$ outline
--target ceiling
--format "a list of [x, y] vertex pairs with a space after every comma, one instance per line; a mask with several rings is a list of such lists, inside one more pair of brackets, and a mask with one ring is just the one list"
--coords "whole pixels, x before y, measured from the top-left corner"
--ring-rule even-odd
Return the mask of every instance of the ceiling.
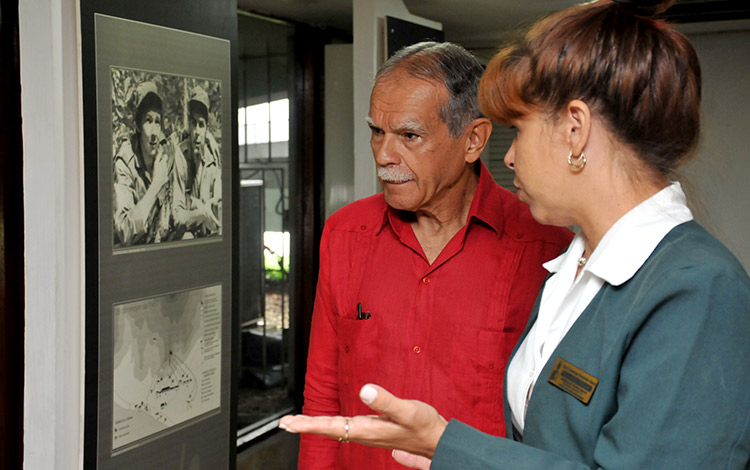
[[[494, 49], [508, 36], [508, 32], [551, 11], [562, 9], [580, 2], [576, 0], [470, 0], [402, 0], [411, 14], [442, 23], [446, 40], [460, 43], [471, 50]], [[238, 0], [238, 9], [282, 19], [286, 19], [321, 27], [326, 27], [352, 33], [352, 0]]]
[[[490, 54], [516, 30], [550, 12], [562, 9], [581, 2], [583, 0], [402, 0], [412, 14], [442, 23], [446, 40], [459, 43], [482, 56], [484, 52]], [[352, 34], [352, 0], [238, 0], [238, 8], [244, 11], [342, 31]], [[750, 0], [679, 0], [668, 12], [675, 12], [674, 18], [687, 23], [704, 22], [709, 18], [712, 22], [708, 29], [725, 28], [733, 21], [744, 20], [742, 28], [747, 27], [747, 20], [750, 16]]]

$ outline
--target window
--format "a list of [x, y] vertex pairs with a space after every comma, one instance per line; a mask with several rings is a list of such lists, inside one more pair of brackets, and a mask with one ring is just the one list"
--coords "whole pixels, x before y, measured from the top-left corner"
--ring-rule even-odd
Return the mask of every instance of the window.
[[240, 15], [239, 20], [240, 47], [238, 97], [238, 129], [240, 188], [239, 242], [240, 246], [240, 363], [238, 385], [238, 447], [273, 428], [276, 419], [294, 410], [294, 393], [291, 377], [293, 366], [290, 350], [291, 327], [290, 314], [290, 274], [294, 261], [290, 252], [292, 234], [290, 228], [290, 154], [290, 94], [293, 71], [289, 53], [290, 38], [294, 31], [291, 26]]
[[241, 12], [238, 21], [239, 40], [237, 94], [239, 146], [238, 161], [240, 185], [238, 218], [239, 242], [239, 309], [241, 344], [237, 397], [238, 451], [252, 456], [251, 444], [255, 438], [277, 430], [278, 417], [301, 408], [306, 357], [319, 260], [318, 254], [323, 218], [323, 98], [323, 46], [332, 39], [328, 33], [300, 25], [295, 26], [276, 20], [270, 20]]
[[278, 143], [288, 143], [289, 137], [289, 100], [286, 98], [278, 100], [244, 107], [238, 110], [238, 137], [240, 146], [253, 145], [260, 147], [265, 146], [258, 144]]

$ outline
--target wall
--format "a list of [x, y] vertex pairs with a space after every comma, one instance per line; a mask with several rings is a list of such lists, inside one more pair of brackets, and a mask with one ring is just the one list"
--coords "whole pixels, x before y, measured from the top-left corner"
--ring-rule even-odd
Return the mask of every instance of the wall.
[[354, 120], [352, 110], [353, 94], [352, 71], [352, 44], [330, 44], [325, 47], [325, 89], [324, 94], [326, 98], [324, 114], [325, 140], [325, 189], [325, 218], [354, 199], [353, 173], [354, 159], [353, 160], [354, 130], [355, 125], [365, 127], [364, 119]]
[[694, 191], [693, 200], [697, 205], [696, 217], [737, 255], [747, 271], [750, 271], [750, 238], [746, 237], [750, 230], [750, 192], [748, 184], [750, 180], [750, 63], [750, 23], [729, 23], [717, 27], [739, 28], [733, 31], [719, 31], [688, 34], [699, 55], [703, 73], [703, 139], [696, 159], [686, 166], [685, 173]]
[[82, 233], [81, 128], [77, 11], [77, 2], [73, 0], [34, 0], [19, 2], [19, 37], [22, 95], [24, 179], [26, 282], [25, 340], [26, 356], [24, 398], [24, 462], [27, 469], [71, 469], [80, 467], [82, 444], [82, 291]]

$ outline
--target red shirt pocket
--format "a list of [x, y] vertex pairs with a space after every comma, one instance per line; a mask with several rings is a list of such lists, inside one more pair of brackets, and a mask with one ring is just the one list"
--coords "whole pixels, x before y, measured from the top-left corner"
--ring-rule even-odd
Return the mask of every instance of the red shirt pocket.
[[371, 413], [371, 410], [361, 403], [358, 397], [360, 388], [367, 383], [377, 383], [379, 377], [378, 373], [380, 366], [380, 318], [374, 317], [364, 320], [358, 320], [347, 318], [339, 318], [338, 338], [339, 354], [339, 379], [341, 408], [342, 414], [349, 415]]
[[451, 378], [453, 382], [450, 393], [453, 408], [451, 416], [482, 431], [497, 435], [504, 435], [505, 429], [504, 423], [502, 394], [505, 371], [508, 358], [520, 334], [476, 328], [458, 324], [451, 347], [452, 362]]

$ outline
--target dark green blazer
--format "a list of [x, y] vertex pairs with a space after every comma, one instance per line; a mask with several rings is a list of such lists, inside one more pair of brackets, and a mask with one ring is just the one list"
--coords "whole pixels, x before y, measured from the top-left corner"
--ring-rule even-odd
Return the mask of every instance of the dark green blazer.
[[[695, 222], [689, 222], [672, 229], [632, 279], [617, 287], [605, 284], [564, 337], [540, 375], [529, 402], [522, 442], [485, 435], [457, 421], [451, 421], [440, 441], [432, 463], [432, 470], [461, 469], [555, 470], [600, 468], [609, 470], [680, 469], [747, 469], [750, 456], [750, 279], [733, 255]], [[587, 404], [547, 381], [558, 357], [599, 380]], [[521, 341], [538, 315], [540, 294]], [[512, 429], [509, 406], [505, 399], [506, 426], [510, 437]]]

